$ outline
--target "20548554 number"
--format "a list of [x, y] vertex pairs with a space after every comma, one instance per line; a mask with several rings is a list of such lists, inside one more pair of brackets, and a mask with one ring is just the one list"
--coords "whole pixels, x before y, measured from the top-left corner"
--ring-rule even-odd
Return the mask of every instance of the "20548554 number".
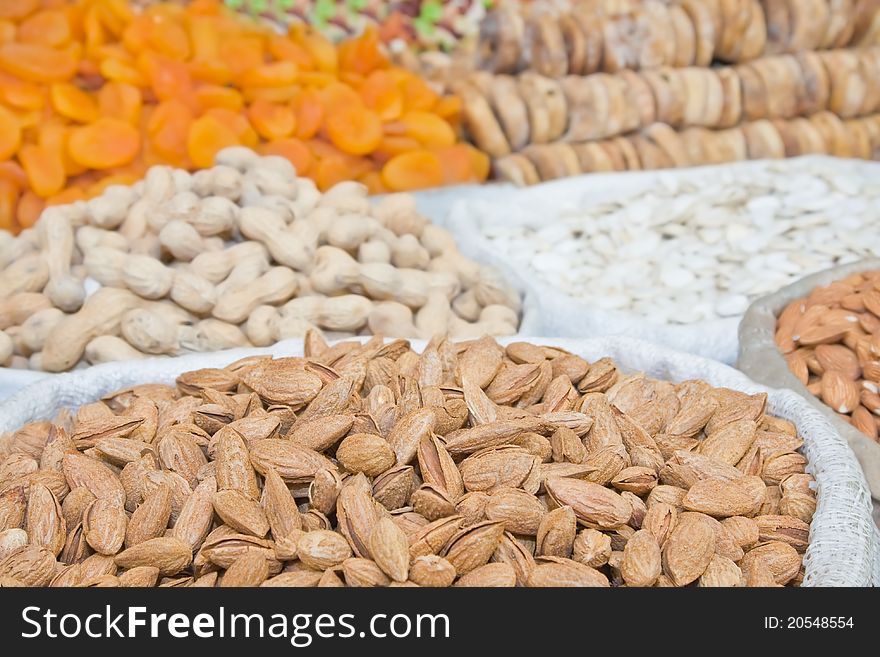
[[786, 621], [786, 627], [789, 629], [834, 629], [853, 628], [853, 617], [788, 617]]

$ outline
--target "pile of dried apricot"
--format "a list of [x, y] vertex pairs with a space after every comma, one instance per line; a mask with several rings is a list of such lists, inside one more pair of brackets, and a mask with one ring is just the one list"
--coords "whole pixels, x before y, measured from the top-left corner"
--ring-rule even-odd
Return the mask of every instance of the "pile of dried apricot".
[[209, 167], [217, 150], [239, 144], [290, 158], [300, 174], [312, 177], [323, 190], [342, 180], [360, 180], [376, 193], [486, 180], [490, 168], [487, 156], [458, 140], [460, 99], [441, 96], [415, 74], [390, 64], [374, 31], [338, 45], [302, 25], [283, 35], [227, 10], [219, 0], [195, 0], [186, 6], [161, 2], [137, 11], [125, 0], [0, 0], [0, 228], [15, 231], [33, 224], [46, 204], [62, 203], [99, 194], [107, 185], [136, 181], [151, 164], [163, 163], [190, 168]]

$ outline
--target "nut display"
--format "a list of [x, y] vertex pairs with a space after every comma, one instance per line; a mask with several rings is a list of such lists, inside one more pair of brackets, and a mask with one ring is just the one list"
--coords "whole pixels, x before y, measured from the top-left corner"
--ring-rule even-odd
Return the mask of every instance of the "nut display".
[[310, 326], [328, 331], [328, 336], [377, 332], [414, 339], [445, 331], [459, 338], [514, 334], [519, 323], [520, 297], [494, 270], [461, 256], [451, 235], [418, 214], [411, 196], [389, 196], [374, 205], [367, 200], [367, 187], [357, 182], [339, 183], [322, 195], [310, 179], [299, 177], [288, 160], [277, 156], [261, 156], [241, 146], [220, 150], [214, 167], [193, 173], [160, 165], [149, 169], [144, 180], [130, 187], [114, 185], [92, 200], [48, 208], [35, 228], [16, 236], [0, 232], [0, 365], [60, 372], [87, 363], [249, 346], [267, 346], [281, 339], [302, 336]]
[[[520, 210], [521, 202], [509, 205], [506, 213], [520, 219], [504, 222], [490, 220], [500, 209], [477, 201], [468, 204], [476, 227], [490, 243], [491, 249], [529, 278], [598, 309], [631, 311], [658, 323], [686, 324], [742, 315], [754, 298], [773, 292], [809, 273], [880, 254], [877, 206], [880, 190], [874, 166], [867, 170], [828, 160], [781, 160], [698, 172], [660, 174], [620, 194], [568, 206], [552, 214], [542, 206], [539, 215], [533, 205]], [[605, 154], [600, 146], [594, 145], [596, 154]]]
[[489, 338], [457, 343], [435, 337], [419, 356], [404, 340], [327, 343], [310, 333], [303, 358], [248, 357], [223, 368], [183, 373], [174, 386], [141, 384], [43, 422], [26, 425], [0, 441], [0, 581], [5, 586], [688, 586], [771, 586], [800, 584], [816, 498], [795, 425], [767, 414], [765, 394], [749, 395], [696, 380], [676, 384], [620, 371], [609, 358], [591, 363], [561, 349], [519, 342], [502, 347]]
[[805, 386], [843, 419], [876, 442], [880, 433], [880, 271], [856, 274], [814, 290], [805, 298], [791, 302], [779, 316], [775, 339], [792, 372]]

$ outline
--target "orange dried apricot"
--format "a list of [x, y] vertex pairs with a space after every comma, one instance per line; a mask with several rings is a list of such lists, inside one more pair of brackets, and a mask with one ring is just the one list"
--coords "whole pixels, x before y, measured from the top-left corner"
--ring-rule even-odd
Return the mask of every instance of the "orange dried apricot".
[[394, 191], [408, 191], [439, 186], [443, 184], [444, 174], [440, 159], [432, 152], [425, 150], [416, 150], [398, 155], [385, 164], [382, 170], [382, 180], [387, 187]]
[[138, 56], [138, 68], [146, 77], [153, 91], [158, 98], [164, 100], [175, 98], [184, 102], [188, 102], [193, 92], [191, 76], [185, 63], [173, 60], [167, 57], [147, 51]]
[[74, 161], [70, 156], [68, 149], [68, 141], [71, 128], [63, 123], [56, 121], [49, 121], [38, 126], [37, 144], [42, 147], [54, 153], [58, 153], [61, 159], [64, 170], [67, 176], [72, 176], [82, 174], [87, 169]]
[[102, 87], [98, 94], [98, 109], [100, 116], [121, 119], [135, 126], [139, 125], [142, 105], [142, 98], [140, 90], [134, 85], [121, 82], [109, 82]]
[[37, 44], [15, 43], [7, 43], [0, 46], [0, 69], [25, 80], [37, 82], [53, 82], [69, 80], [76, 73], [79, 59], [73, 56], [73, 51], [58, 50]]
[[184, 61], [190, 57], [190, 47], [189, 36], [184, 28], [178, 23], [154, 17], [146, 39], [148, 47], [163, 55], [175, 60]]
[[11, 157], [18, 149], [21, 143], [21, 129], [18, 117], [10, 111], [4, 107], [0, 105], [0, 160], [5, 160]]
[[22, 42], [41, 44], [53, 47], [61, 46], [69, 42], [73, 37], [68, 13], [61, 9], [47, 9], [35, 13], [22, 22], [18, 29], [18, 40]]
[[214, 116], [206, 115], [195, 120], [190, 127], [187, 139], [187, 150], [190, 158], [195, 166], [202, 168], [207, 168], [212, 166], [217, 152], [229, 146], [239, 145], [240, 141], [233, 129], [223, 123]]
[[68, 149], [73, 160], [84, 166], [95, 169], [106, 169], [127, 164], [137, 156], [141, 146], [141, 137], [137, 129], [125, 121], [117, 118], [103, 117], [87, 126], [79, 127], [72, 130], [68, 142]]
[[278, 35], [272, 35], [267, 41], [267, 48], [270, 53], [276, 60], [292, 62], [302, 71], [309, 71], [314, 69], [315, 65], [313, 58], [305, 48], [285, 37]]
[[220, 57], [228, 66], [234, 78], [238, 78], [250, 70], [264, 63], [263, 41], [259, 37], [251, 36], [240, 36], [223, 40], [220, 45]]
[[375, 69], [387, 66], [388, 60], [382, 52], [376, 30], [368, 28], [360, 36], [344, 43], [339, 46], [339, 66], [344, 70], [358, 73], [366, 76]]
[[441, 118], [434, 114], [427, 112], [414, 111], [406, 113], [398, 122], [386, 124], [384, 128], [385, 133], [389, 135], [406, 136], [416, 140], [426, 147], [450, 146], [455, 142], [455, 134], [450, 125]]
[[382, 124], [377, 114], [371, 110], [354, 106], [340, 106], [330, 112], [325, 121], [325, 126], [328, 137], [334, 145], [344, 152], [356, 155], [364, 155], [370, 153], [381, 143], [382, 135]]
[[259, 143], [259, 138], [256, 132], [250, 124], [246, 117], [238, 113], [222, 108], [210, 108], [205, 111], [204, 115], [213, 117], [219, 122], [229, 128], [236, 136], [240, 144], [251, 147], [255, 147]]
[[395, 120], [402, 115], [404, 101], [403, 96], [393, 76], [385, 71], [378, 70], [369, 75], [359, 90], [366, 106], [376, 112], [383, 121]]
[[240, 79], [241, 86], [250, 87], [283, 87], [292, 85], [297, 81], [298, 71], [296, 64], [286, 61], [270, 63], [254, 67], [245, 72]]
[[408, 75], [399, 83], [404, 97], [404, 105], [407, 111], [432, 111], [438, 103], [439, 97], [435, 91], [422, 79], [414, 75]]
[[462, 105], [461, 99], [456, 96], [445, 96], [437, 101], [432, 111], [442, 118], [451, 121], [457, 119], [461, 113]]
[[288, 136], [295, 130], [296, 119], [295, 112], [288, 106], [257, 99], [248, 109], [248, 116], [253, 127], [260, 136], [268, 140], [280, 139]]
[[308, 174], [313, 162], [313, 158], [312, 154], [303, 142], [294, 138], [286, 138], [277, 140], [262, 144], [259, 150], [261, 154], [268, 155], [278, 155], [284, 157], [290, 161], [296, 169], [298, 175], [302, 176]]
[[18, 226], [15, 215], [17, 202], [19, 197], [19, 189], [15, 184], [8, 180], [0, 178], [0, 230], [15, 231]]
[[26, 17], [38, 9], [40, 5], [40, 0], [0, 0], [0, 18], [18, 20]]
[[194, 117], [188, 106], [177, 100], [173, 99], [159, 103], [146, 120], [146, 131], [151, 145], [159, 155], [177, 163], [186, 155], [187, 150], [186, 145], [188, 133]]
[[377, 171], [371, 171], [358, 178], [359, 181], [366, 186], [370, 194], [384, 194], [389, 192], [382, 179], [381, 173]]
[[292, 30], [295, 41], [301, 45], [308, 53], [314, 63], [315, 70], [328, 73], [335, 73], [339, 67], [337, 47], [323, 35], [311, 29], [301, 25], [297, 25]]
[[81, 123], [87, 123], [95, 120], [98, 116], [98, 106], [93, 96], [73, 84], [67, 83], [57, 83], [50, 86], [50, 98], [52, 106], [56, 113], [68, 119]]
[[39, 218], [45, 206], [45, 201], [32, 191], [28, 190], [19, 198], [16, 210], [16, 222], [22, 228], [29, 228], [33, 226]]
[[233, 88], [220, 85], [210, 84], [199, 86], [195, 92], [199, 109], [203, 111], [211, 107], [220, 107], [234, 111], [239, 111], [243, 108], [244, 100], [241, 93], [237, 90]]
[[321, 101], [321, 97], [317, 91], [308, 89], [303, 91], [292, 101], [291, 105], [296, 114], [296, 125], [295, 136], [300, 139], [304, 140], [311, 139], [319, 130], [324, 118], [324, 107]]
[[76, 201], [88, 199], [85, 192], [81, 187], [74, 185], [70, 185], [61, 192], [45, 199], [46, 205], [63, 205], [72, 203]]
[[258, 100], [262, 100], [274, 103], [288, 103], [296, 99], [302, 91], [301, 85], [290, 85], [279, 87], [246, 87], [243, 91], [244, 98], [248, 103]]
[[24, 171], [18, 163], [13, 160], [0, 161], [0, 180], [6, 180], [12, 183], [18, 188], [22, 188], [27, 185], [27, 177]]
[[12, 75], [0, 72], [0, 101], [9, 106], [21, 110], [41, 110], [46, 104], [46, 92], [39, 84], [20, 80]]
[[99, 71], [102, 76], [110, 81], [130, 84], [139, 87], [143, 87], [147, 85], [147, 79], [135, 65], [121, 59], [111, 57], [101, 61], [99, 65]]
[[334, 82], [319, 90], [318, 95], [327, 113], [338, 108], [354, 108], [363, 106], [363, 101], [358, 93], [351, 87], [340, 82]]
[[364, 175], [372, 169], [372, 165], [363, 158], [356, 158], [341, 156], [332, 156], [320, 160], [313, 171], [313, 177], [319, 189], [324, 191], [343, 181], [352, 180]]
[[31, 190], [40, 197], [47, 197], [57, 193], [63, 188], [66, 181], [66, 175], [60, 153], [51, 151], [47, 148], [31, 144], [26, 144], [18, 151], [18, 158], [28, 178], [28, 183]]
[[0, 43], [6, 43], [14, 41], [16, 37], [17, 28], [15, 24], [8, 20], [0, 20]]

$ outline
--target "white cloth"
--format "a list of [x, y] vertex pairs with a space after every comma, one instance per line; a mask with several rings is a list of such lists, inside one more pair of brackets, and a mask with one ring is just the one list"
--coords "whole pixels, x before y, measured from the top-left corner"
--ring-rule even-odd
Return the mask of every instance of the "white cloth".
[[[810, 544], [805, 556], [805, 586], [866, 586], [880, 579], [880, 539], [871, 517], [870, 495], [865, 479], [851, 450], [822, 414], [794, 392], [767, 388], [754, 383], [740, 372], [717, 362], [632, 339], [616, 338], [580, 340], [531, 338], [532, 342], [563, 347], [591, 361], [609, 355], [628, 371], [643, 371], [652, 376], [678, 381], [699, 378], [717, 386], [724, 386], [750, 393], [767, 391], [769, 412], [796, 423], [804, 442], [803, 450], [818, 486], [818, 502], [810, 533]], [[13, 430], [30, 421], [52, 418], [62, 407], [74, 408], [124, 387], [147, 382], [172, 383], [180, 373], [197, 368], [223, 366], [248, 354], [302, 355], [302, 341], [296, 340], [281, 343], [269, 349], [236, 350], [168, 359], [156, 359], [124, 364], [112, 363], [48, 378], [20, 392], [0, 405], [0, 432]], [[424, 343], [414, 342], [414, 348], [421, 349]]]

